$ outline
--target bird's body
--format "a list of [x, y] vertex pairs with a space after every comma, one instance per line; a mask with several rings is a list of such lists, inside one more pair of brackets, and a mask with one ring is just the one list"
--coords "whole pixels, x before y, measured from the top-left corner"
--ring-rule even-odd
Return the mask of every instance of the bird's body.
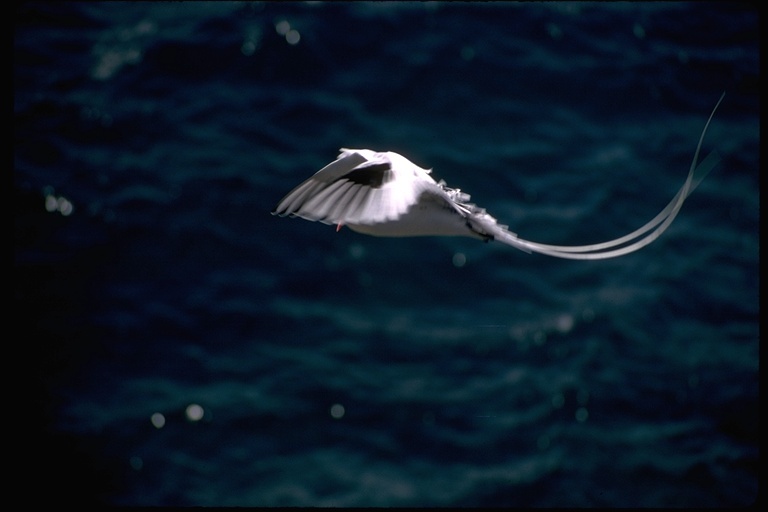
[[337, 159], [324, 167], [285, 196], [274, 209], [273, 214], [295, 216], [332, 225], [346, 226], [355, 231], [368, 235], [397, 237], [418, 236], [466, 236], [484, 240], [497, 240], [527, 252], [536, 252], [562, 258], [577, 259], [604, 259], [632, 252], [655, 240], [672, 222], [686, 198], [717, 162], [710, 156], [697, 166], [698, 156], [704, 135], [721, 97], [702, 131], [686, 181], [672, 200], [653, 220], [634, 232], [612, 241], [584, 246], [554, 246], [521, 239], [481, 208], [469, 202], [470, 196], [433, 179], [428, 169], [421, 168], [403, 156], [393, 152], [377, 152], [366, 149], [342, 149]]

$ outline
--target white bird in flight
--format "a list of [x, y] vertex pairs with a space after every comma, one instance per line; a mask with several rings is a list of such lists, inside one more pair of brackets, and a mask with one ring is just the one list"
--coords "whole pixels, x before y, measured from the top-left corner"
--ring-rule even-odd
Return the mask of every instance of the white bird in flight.
[[367, 149], [342, 149], [337, 159], [321, 169], [286, 195], [271, 213], [276, 215], [298, 217], [337, 226], [337, 232], [344, 224], [354, 231], [369, 235], [389, 237], [428, 236], [468, 236], [486, 241], [497, 240], [529, 253], [534, 252], [565, 259], [606, 259], [631, 253], [651, 243], [667, 229], [678, 213], [684, 201], [720, 159], [714, 152], [697, 165], [703, 138], [715, 112], [723, 98], [723, 93], [711, 113], [701, 133], [687, 178], [669, 204], [653, 219], [635, 231], [619, 238], [601, 243], [577, 246], [550, 245], [521, 239], [483, 209], [469, 202], [470, 196], [459, 189], [449, 188], [444, 181], [436, 182], [430, 175], [431, 170], [421, 168], [399, 154], [392, 152], [377, 152]]

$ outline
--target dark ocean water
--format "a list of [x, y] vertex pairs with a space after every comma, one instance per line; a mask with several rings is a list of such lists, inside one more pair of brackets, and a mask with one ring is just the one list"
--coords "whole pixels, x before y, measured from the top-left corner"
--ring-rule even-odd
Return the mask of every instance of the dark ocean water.
[[[8, 344], [25, 350], [23, 376], [8, 389], [24, 401], [14, 420], [26, 433], [20, 475], [41, 493], [26, 498], [31, 503], [55, 497], [58, 503], [179, 506], [746, 506], [758, 498], [758, 361], [759, 61], [757, 12], [739, 3], [215, 3], [23, 3], [15, 12], [13, 60], [14, 313], [19, 328]], [[341, 146], [397, 151], [462, 190], [523, 238], [553, 244], [583, 244], [616, 238], [644, 224], [663, 208], [682, 184], [706, 118], [723, 90], [725, 99], [704, 141], [704, 153], [717, 149], [723, 160], [685, 204], [672, 227], [648, 248], [618, 259], [583, 263], [527, 254], [500, 244], [450, 238], [379, 239], [302, 220], [272, 217], [269, 212], [286, 192], [333, 159]]]

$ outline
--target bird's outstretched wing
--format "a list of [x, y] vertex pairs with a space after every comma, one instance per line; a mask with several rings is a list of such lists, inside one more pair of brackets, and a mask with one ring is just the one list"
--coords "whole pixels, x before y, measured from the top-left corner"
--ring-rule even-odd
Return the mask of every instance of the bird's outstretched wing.
[[365, 149], [358, 150], [342, 148], [339, 157], [292, 190], [280, 201], [272, 213], [283, 216], [287, 215], [330, 224], [376, 224], [396, 220], [418, 201], [421, 194], [431, 188], [437, 188], [433, 179], [428, 175], [429, 171], [421, 168], [395, 153], [380, 153]]

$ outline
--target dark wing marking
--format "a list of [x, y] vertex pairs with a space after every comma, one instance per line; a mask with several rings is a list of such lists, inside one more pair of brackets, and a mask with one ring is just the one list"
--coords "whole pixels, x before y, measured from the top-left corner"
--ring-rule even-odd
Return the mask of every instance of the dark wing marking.
[[393, 180], [393, 174], [391, 171], [391, 165], [388, 161], [364, 166], [355, 169], [342, 177], [354, 183], [375, 188], [379, 188], [385, 183]]

